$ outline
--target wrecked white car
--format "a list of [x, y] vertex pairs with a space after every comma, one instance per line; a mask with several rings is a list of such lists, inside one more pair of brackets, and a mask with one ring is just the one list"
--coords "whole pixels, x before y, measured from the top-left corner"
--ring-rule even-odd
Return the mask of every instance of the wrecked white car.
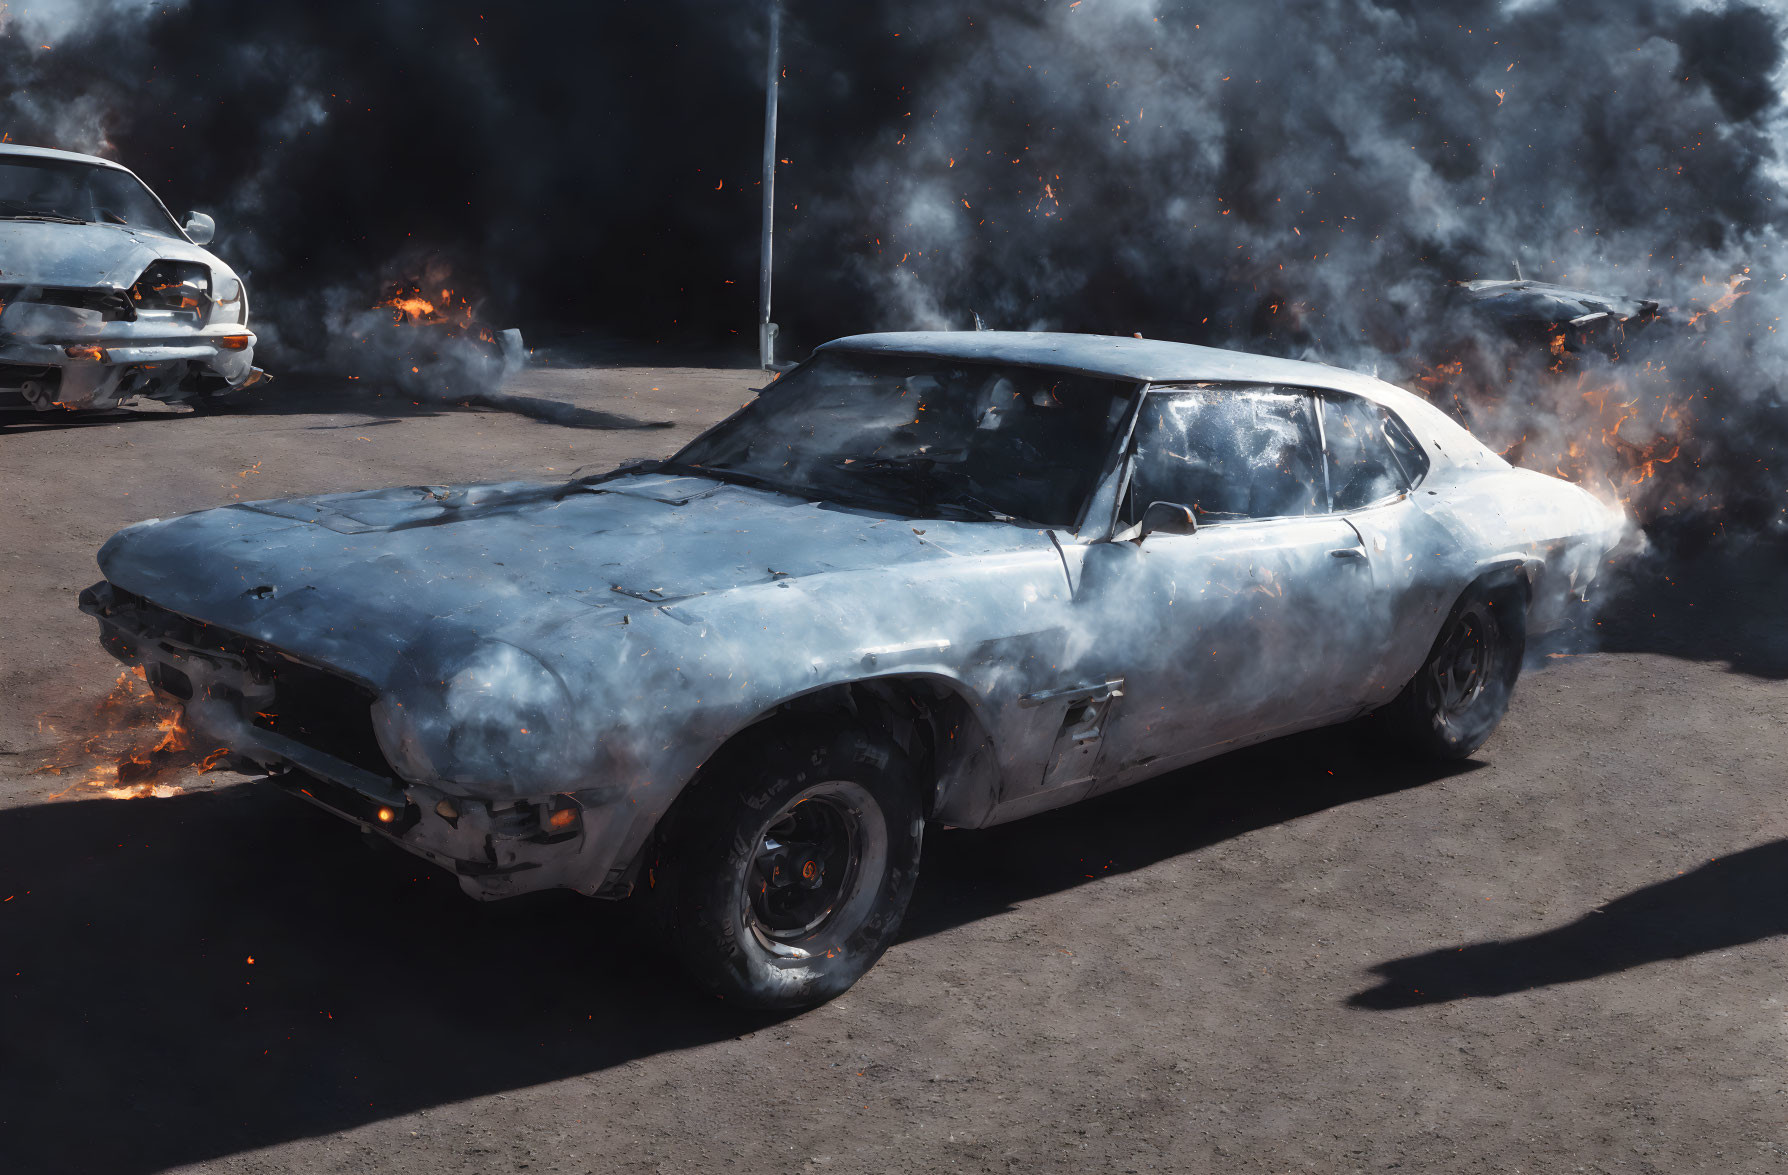
[[1424, 401], [1369, 377], [1323, 366], [1163, 342], [1095, 336], [968, 332], [863, 335], [832, 342], [670, 460], [558, 485], [427, 486], [231, 505], [123, 530], [99, 552], [105, 580], [82, 594], [107, 647], [184, 705], [191, 726], [270, 770], [299, 795], [455, 873], [468, 893], [486, 899], [556, 886], [610, 898], [643, 891], [679, 955], [710, 989], [748, 1006], [805, 1006], [845, 990], [892, 941], [913, 888], [926, 824], [982, 827], [1081, 800], [1263, 739], [1377, 712], [1386, 733], [1432, 756], [1471, 754], [1502, 718], [1528, 633], [1584, 593], [1616, 535], [1617, 516], [1574, 485], [1510, 466]]
[[216, 229], [210, 217], [192, 212], [183, 226], [132, 172], [103, 158], [0, 143], [0, 402], [10, 399], [40, 410], [112, 408], [135, 396], [199, 406], [265, 378], [253, 365], [254, 335], [248, 330], [248, 298], [239, 275], [204, 247]]

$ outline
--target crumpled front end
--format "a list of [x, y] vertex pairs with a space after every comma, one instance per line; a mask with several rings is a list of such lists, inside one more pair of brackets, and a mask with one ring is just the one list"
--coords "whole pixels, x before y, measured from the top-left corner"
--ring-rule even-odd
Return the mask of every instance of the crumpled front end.
[[619, 833], [611, 788], [501, 797], [458, 794], [448, 781], [406, 779], [392, 765], [392, 757], [415, 761], [391, 712], [398, 708], [366, 684], [334, 669], [308, 664], [273, 647], [179, 615], [104, 581], [81, 593], [81, 608], [100, 622], [102, 644], [114, 657], [143, 669], [156, 692], [181, 704], [192, 731], [267, 770], [289, 792], [454, 873], [468, 894], [483, 901], [558, 886], [595, 894], [610, 872], [612, 850]]
[[136, 396], [177, 403], [241, 390], [266, 378], [253, 364], [255, 336], [247, 327], [247, 299], [241, 280], [199, 261], [164, 258], [151, 262], [129, 286], [0, 285], [0, 392], [39, 410], [109, 408]]

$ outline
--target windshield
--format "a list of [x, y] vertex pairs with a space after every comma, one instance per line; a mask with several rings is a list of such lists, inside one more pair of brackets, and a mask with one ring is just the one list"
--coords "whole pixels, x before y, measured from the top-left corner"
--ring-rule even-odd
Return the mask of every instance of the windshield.
[[916, 516], [1011, 520], [1048, 527], [1074, 527], [1128, 409], [1131, 383], [1039, 369], [917, 356], [825, 351], [770, 386], [754, 403], [689, 444], [671, 463], [804, 496]]
[[27, 219], [124, 225], [169, 236], [180, 236], [179, 229], [156, 197], [135, 176], [120, 170], [75, 161], [28, 156], [0, 155], [0, 219]]

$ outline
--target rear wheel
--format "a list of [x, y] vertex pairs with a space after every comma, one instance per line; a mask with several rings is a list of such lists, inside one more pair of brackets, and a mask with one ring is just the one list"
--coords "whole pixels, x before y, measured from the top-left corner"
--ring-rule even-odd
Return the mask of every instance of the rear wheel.
[[652, 901], [676, 953], [698, 983], [730, 1002], [761, 1009], [797, 1009], [821, 1003], [848, 989], [893, 941], [916, 881], [924, 821], [916, 772], [904, 754], [881, 735], [809, 722], [771, 722], [722, 752], [668, 817], [650, 877]]
[[1389, 733], [1419, 753], [1441, 759], [1465, 758], [1480, 748], [1504, 718], [1525, 652], [1525, 602], [1519, 590], [1513, 587], [1493, 593], [1475, 589], [1454, 607], [1424, 663], [1396, 699], [1377, 714]]

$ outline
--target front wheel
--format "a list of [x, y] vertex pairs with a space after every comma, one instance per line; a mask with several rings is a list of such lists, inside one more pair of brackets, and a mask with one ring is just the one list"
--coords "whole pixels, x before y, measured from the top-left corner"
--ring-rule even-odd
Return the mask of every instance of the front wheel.
[[1506, 713], [1525, 651], [1525, 602], [1518, 588], [1493, 593], [1476, 590], [1461, 599], [1449, 616], [1423, 665], [1395, 700], [1377, 714], [1390, 734], [1420, 754], [1439, 759], [1461, 759], [1477, 751], [1496, 729]]
[[650, 896], [675, 952], [699, 984], [732, 1003], [762, 1009], [798, 1009], [822, 1003], [849, 988], [892, 943], [916, 882], [924, 821], [916, 772], [906, 756], [886, 739], [861, 730], [780, 719], [748, 734], [717, 757], [671, 814], [653, 861]]

